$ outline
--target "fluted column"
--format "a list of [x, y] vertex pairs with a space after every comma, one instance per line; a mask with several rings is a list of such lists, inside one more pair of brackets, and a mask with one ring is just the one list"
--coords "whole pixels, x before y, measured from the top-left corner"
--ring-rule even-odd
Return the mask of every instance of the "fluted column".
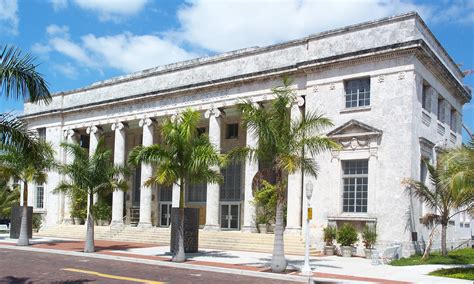
[[[300, 170], [288, 175], [287, 215], [287, 225], [285, 231], [286, 234], [300, 234], [302, 225], [301, 221], [302, 213], [302, 174], [301, 170]], [[304, 99], [301, 97], [297, 97], [291, 106], [290, 115], [292, 121], [300, 121], [302, 117], [302, 113], [300, 107], [304, 105]]]
[[179, 185], [174, 183], [172, 186], [172, 207], [175, 208], [179, 208], [180, 200], [180, 187]]
[[[86, 129], [86, 133], [90, 135], [89, 144], [89, 154], [90, 156], [94, 154], [97, 148], [98, 143], [101, 135], [103, 131], [102, 132], [102, 128], [96, 125], [91, 125]], [[98, 198], [98, 194], [94, 194], [93, 199], [94, 204], [97, 203]]]
[[[117, 166], [125, 166], [125, 153], [126, 149], [125, 142], [125, 130], [128, 126], [122, 122], [117, 122], [112, 124], [111, 129], [115, 133], [114, 148], [114, 164]], [[112, 217], [111, 226], [123, 226], [123, 219], [124, 193], [121, 189], [117, 189], [113, 191], [112, 202]]]
[[[246, 232], [255, 233], [257, 232], [255, 221], [255, 206], [253, 202], [254, 198], [253, 199], [252, 183], [254, 177], [258, 171], [258, 161], [252, 160], [247, 158], [245, 162], [245, 170], [244, 193], [244, 220], [242, 230], [242, 232]], [[246, 143], [247, 147], [257, 148], [258, 144], [258, 138], [253, 134], [251, 130], [247, 129], [246, 138]]]
[[[72, 200], [71, 202], [71, 197], [63, 193], [61, 195], [63, 200], [62, 221], [65, 224], [72, 224], [71, 210]], [[67, 143], [71, 144], [75, 144], [79, 143], [80, 138], [76, 130], [73, 129], [69, 129], [64, 131], [64, 136]], [[65, 151], [64, 152], [64, 162], [67, 163], [71, 163], [73, 160], [73, 156]], [[67, 179], [69, 178], [67, 177], [63, 177]]]
[[[152, 167], [150, 164], [142, 163], [141, 168], [140, 210], [139, 222], [138, 227], [152, 227], [151, 218], [151, 207], [152, 192], [151, 188], [144, 185], [147, 179], [149, 179], [152, 175]], [[154, 132], [153, 124], [153, 120], [149, 118], [144, 118], [139, 121], [139, 126], [143, 128], [143, 140], [142, 145], [145, 147], [153, 145], [153, 130]]]
[[[207, 186], [206, 209], [206, 223], [204, 228], [205, 230], [214, 231], [220, 230], [219, 221], [219, 206], [220, 188], [219, 184], [215, 183], [208, 183]], [[221, 112], [216, 108], [205, 111], [205, 117], [209, 119], [209, 137], [210, 141], [216, 148], [220, 153], [221, 145]], [[211, 170], [219, 171], [219, 167], [217, 166]]]

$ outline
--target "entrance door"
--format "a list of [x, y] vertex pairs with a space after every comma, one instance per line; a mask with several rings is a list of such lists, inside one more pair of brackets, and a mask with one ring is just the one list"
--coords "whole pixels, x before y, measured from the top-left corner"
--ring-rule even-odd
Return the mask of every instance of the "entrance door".
[[222, 203], [220, 209], [221, 220], [220, 225], [221, 229], [226, 230], [239, 230], [240, 220], [240, 204]]
[[161, 211], [160, 225], [162, 227], [169, 227], [170, 225], [171, 210], [172, 204], [170, 203], [160, 203], [160, 213]]

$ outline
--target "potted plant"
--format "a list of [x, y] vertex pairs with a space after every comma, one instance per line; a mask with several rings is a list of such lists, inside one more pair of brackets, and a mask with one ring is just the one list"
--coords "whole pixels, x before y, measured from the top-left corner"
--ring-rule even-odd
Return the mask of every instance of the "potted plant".
[[337, 229], [333, 226], [328, 226], [326, 227], [325, 227], [323, 233], [324, 231], [323, 239], [325, 243], [324, 252], [325, 255], [334, 255], [334, 240], [336, 239], [337, 233]]
[[94, 206], [94, 215], [97, 221], [97, 225], [101, 226], [105, 226], [109, 225], [111, 217], [111, 206], [99, 199], [99, 200]]
[[341, 227], [341, 228], [337, 230], [337, 242], [341, 244], [341, 253], [343, 257], [351, 257], [353, 252], [353, 247], [352, 247], [358, 240], [358, 235], [356, 230], [354, 226], [350, 224], [346, 223]]
[[362, 233], [363, 242], [365, 247], [364, 251], [365, 255], [365, 257], [369, 259], [372, 257], [372, 253], [374, 249], [374, 246], [376, 242], [377, 236], [375, 228], [370, 228], [370, 227], [366, 225]]
[[260, 233], [266, 233], [273, 230], [269, 230], [269, 228], [275, 219], [276, 197], [275, 190], [275, 186], [263, 180], [262, 185], [256, 191], [254, 195], [254, 199], [253, 203], [257, 206], [256, 219], [258, 229]]
[[266, 234], [267, 232], [268, 220], [267, 216], [264, 215], [266, 214], [257, 213], [257, 218], [256, 216], [257, 224], [257, 225], [259, 233]]

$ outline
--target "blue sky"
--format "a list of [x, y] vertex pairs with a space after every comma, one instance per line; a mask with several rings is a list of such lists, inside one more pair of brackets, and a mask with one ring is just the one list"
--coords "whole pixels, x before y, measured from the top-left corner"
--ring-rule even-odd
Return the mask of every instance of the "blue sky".
[[[263, 46], [297, 38], [321, 31], [410, 11], [418, 11], [437, 38], [463, 70], [474, 69], [474, 0], [449, 0], [429, 1], [407, 0], [327, 0], [323, 1], [295, 0], [235, 0], [208, 1], [204, 0], [183, 1], [151, 0], [0, 0], [0, 44], [13, 44], [36, 56], [40, 70], [54, 92], [76, 88], [119, 75], [178, 61], [253, 46]], [[474, 101], [464, 107], [464, 122], [474, 131]], [[22, 103], [0, 98], [0, 111], [22, 110]], [[474, 87], [474, 74], [465, 78], [465, 84]]]

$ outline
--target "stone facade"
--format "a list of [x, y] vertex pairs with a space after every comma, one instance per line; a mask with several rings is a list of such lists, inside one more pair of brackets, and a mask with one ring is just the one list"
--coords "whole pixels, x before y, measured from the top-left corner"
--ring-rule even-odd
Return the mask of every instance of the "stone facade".
[[[427, 239], [427, 232], [418, 220], [427, 209], [416, 200], [411, 200], [401, 183], [404, 178], [420, 178], [421, 158], [434, 160], [438, 149], [461, 145], [462, 105], [470, 100], [472, 94], [462, 85], [463, 74], [417, 14], [410, 13], [312, 35], [302, 39], [262, 48], [251, 48], [159, 67], [93, 84], [83, 88], [56, 94], [50, 106], [25, 103], [24, 118], [32, 129], [46, 128], [46, 139], [56, 147], [58, 160], [68, 161], [58, 145], [72, 134], [88, 137], [92, 149], [95, 135], [104, 135], [107, 145], [114, 149], [114, 161], [118, 164], [124, 163], [128, 152], [136, 145], [159, 143], [159, 123], [162, 118], [175, 114], [187, 107], [202, 111], [202, 126], [223, 154], [238, 145], [255, 145], [259, 141], [242, 129], [235, 106], [242, 98], [258, 102], [272, 100], [271, 88], [280, 85], [282, 74], [295, 78], [293, 87], [299, 102], [290, 108], [292, 118], [297, 119], [309, 111], [320, 111], [333, 120], [335, 126], [326, 133], [341, 144], [341, 150], [313, 157], [319, 163], [320, 171], [317, 179], [298, 172], [289, 177], [287, 234], [299, 234], [305, 225], [307, 204], [303, 192], [304, 184], [312, 182], [315, 189], [310, 203], [314, 213], [310, 226], [314, 246], [322, 248], [322, 227], [349, 221], [360, 227], [366, 224], [376, 226], [379, 237], [379, 247], [401, 242], [404, 255], [412, 253], [419, 243]], [[219, 185], [207, 185], [205, 196], [192, 197], [200, 201], [188, 202], [189, 206], [202, 208], [201, 222], [206, 230], [233, 229], [256, 232], [255, 211], [252, 201], [251, 181], [258, 168], [257, 164], [249, 161], [233, 169], [236, 177], [229, 177], [228, 188], [239, 186], [237, 196], [223, 197]], [[133, 218], [132, 208], [139, 210], [138, 226], [163, 226], [165, 204], [178, 205], [177, 189], [147, 188], [140, 186], [152, 172], [152, 167], [143, 165], [130, 180], [130, 190], [125, 193], [113, 193], [113, 225], [129, 224]], [[68, 198], [52, 191], [62, 177], [52, 171], [44, 188], [44, 209], [37, 209], [45, 214], [45, 226], [51, 226], [68, 220]], [[470, 216], [460, 215], [449, 229], [448, 240], [454, 245], [470, 237]], [[357, 208], [358, 197], [344, 201], [344, 192], [351, 180], [361, 184], [362, 206]], [[360, 165], [366, 165], [361, 176], [353, 178], [344, 171], [350, 161], [361, 161]], [[355, 100], [346, 95], [352, 87]], [[415, 234], [418, 242], [411, 241]]]

